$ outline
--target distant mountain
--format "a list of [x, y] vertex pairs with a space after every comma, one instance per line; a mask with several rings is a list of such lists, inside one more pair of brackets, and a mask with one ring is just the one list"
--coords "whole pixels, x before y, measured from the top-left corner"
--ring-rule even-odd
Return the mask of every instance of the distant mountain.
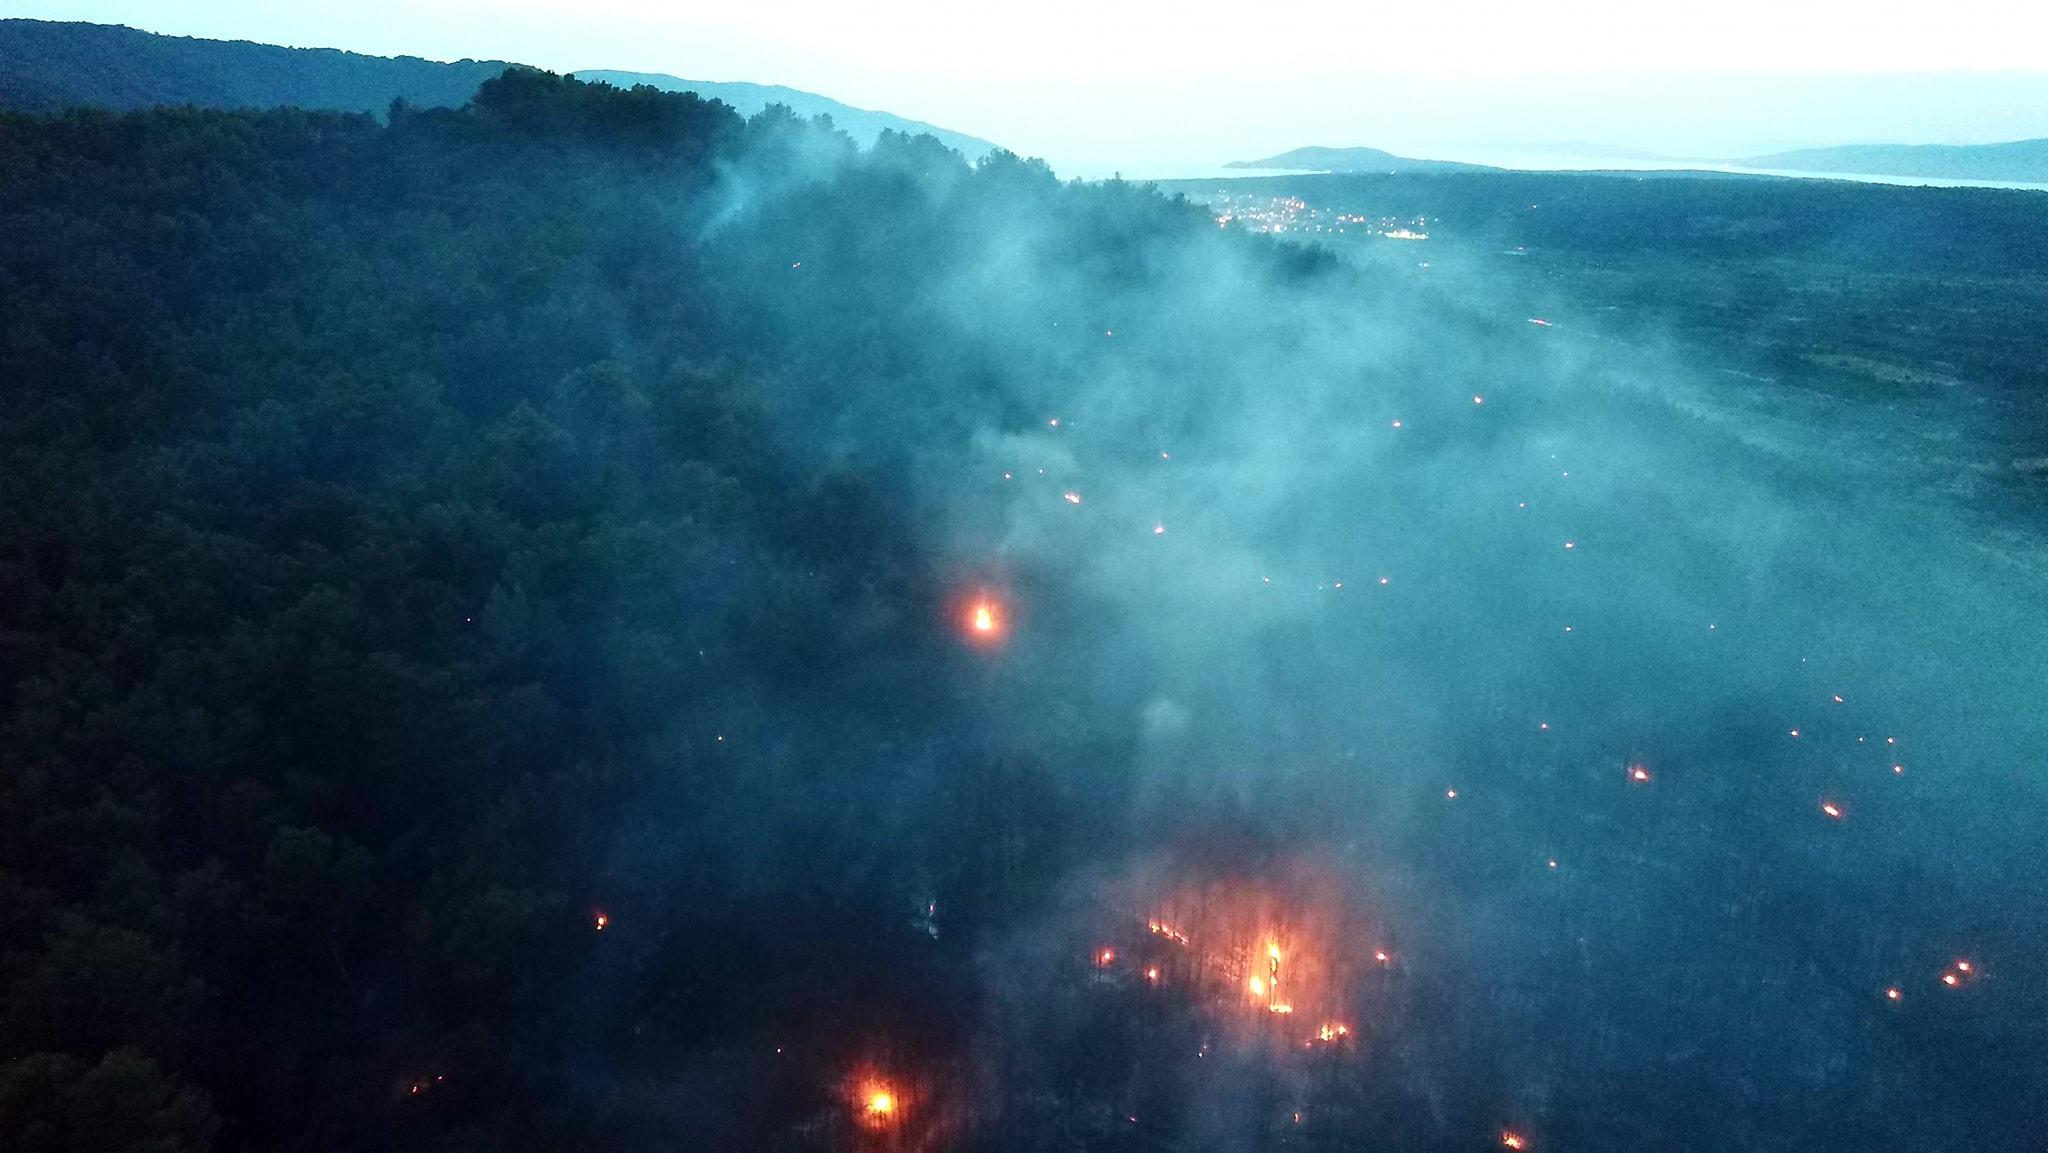
[[1379, 173], [1433, 171], [1485, 170], [1484, 166], [1445, 161], [1405, 158], [1381, 150], [1362, 147], [1337, 148], [1309, 146], [1257, 160], [1229, 162], [1225, 167], [1232, 168], [1284, 169], [1336, 173]]
[[2048, 139], [2032, 139], [2003, 143], [1979, 145], [1856, 145], [1783, 152], [1729, 161], [1742, 167], [1795, 171], [1951, 179], [2029, 182], [2048, 182]]
[[[382, 114], [399, 97], [419, 107], [458, 107], [467, 103], [481, 83], [516, 65], [511, 62], [467, 60], [445, 63], [410, 57], [382, 57], [329, 49], [315, 49], [160, 35], [118, 25], [0, 19], [0, 109], [41, 112], [71, 107], [98, 107], [121, 111], [161, 105], [193, 105], [212, 108], [291, 106]], [[610, 71], [585, 71], [578, 78], [626, 87], [645, 83], [664, 90], [693, 90], [750, 116], [771, 103], [782, 103], [804, 118], [824, 113], [861, 146], [870, 146], [883, 129], [930, 134], [973, 160], [996, 148], [988, 141], [886, 113], [855, 108], [816, 94], [778, 86], [688, 81], [671, 76]]]
[[89, 105], [121, 111], [157, 105], [195, 105], [214, 108], [292, 106], [381, 113], [398, 97], [420, 106], [459, 106], [467, 102], [481, 83], [511, 67], [507, 62], [465, 60], [448, 64], [411, 57], [386, 58], [346, 52], [158, 35], [123, 26], [0, 19], [0, 107], [31, 112]]
[[871, 146], [885, 128], [913, 135], [930, 134], [969, 159], [976, 159], [999, 147], [986, 140], [889, 113], [856, 108], [821, 95], [781, 86], [736, 82], [717, 82], [688, 80], [669, 75], [606, 70], [583, 70], [572, 74], [578, 79], [605, 83], [622, 89], [644, 84], [666, 91], [692, 91], [727, 104], [748, 117], [771, 104], [783, 104], [800, 117], [809, 118], [822, 114], [831, 116], [834, 125], [863, 147]]

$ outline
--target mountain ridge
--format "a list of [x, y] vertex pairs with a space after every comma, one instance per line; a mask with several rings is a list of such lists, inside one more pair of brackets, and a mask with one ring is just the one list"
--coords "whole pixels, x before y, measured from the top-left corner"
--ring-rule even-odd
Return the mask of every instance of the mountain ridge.
[[[167, 35], [116, 24], [0, 18], [0, 108], [37, 114], [85, 106], [124, 112], [157, 106], [192, 106], [220, 109], [290, 106], [381, 115], [399, 98], [419, 107], [460, 107], [468, 102], [482, 83], [524, 63], [495, 60], [436, 61], [414, 56], [384, 57], [331, 48], [290, 47], [253, 41]], [[576, 76], [624, 88], [642, 82], [669, 91], [689, 90], [726, 103], [745, 116], [780, 102], [805, 119], [825, 113], [860, 146], [869, 147], [883, 129], [933, 136], [973, 160], [998, 147], [980, 138], [881, 111], [856, 108], [822, 95], [776, 85], [686, 81], [670, 75], [587, 69]]]
[[585, 69], [569, 74], [580, 80], [606, 83], [623, 89], [642, 84], [666, 91], [692, 91], [705, 98], [718, 99], [748, 117], [770, 104], [783, 104], [802, 119], [829, 114], [834, 125], [863, 147], [871, 147], [882, 130], [931, 135], [972, 161], [1000, 147], [984, 139], [884, 111], [859, 108], [822, 95], [780, 85], [739, 82], [697, 81], [662, 73], [646, 73], [601, 69]]
[[247, 41], [164, 35], [121, 25], [0, 18], [0, 108], [46, 113], [72, 107], [100, 107], [122, 112], [160, 105], [189, 105], [224, 109], [285, 105], [380, 114], [399, 98], [421, 106], [461, 106], [482, 82], [515, 65], [511, 62], [470, 60], [443, 62], [408, 56], [381, 57], [328, 48], [298, 48]]

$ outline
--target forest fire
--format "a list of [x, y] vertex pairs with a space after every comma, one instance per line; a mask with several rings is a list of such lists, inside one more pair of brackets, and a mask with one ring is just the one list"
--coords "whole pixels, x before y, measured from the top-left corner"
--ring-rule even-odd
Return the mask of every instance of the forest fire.
[[1148, 923], [1148, 931], [1154, 935], [1162, 937], [1180, 945], [1185, 946], [1189, 944], [1188, 937], [1171, 927], [1155, 920]]
[[[1404, 204], [1438, 264], [1426, 285], [1379, 243], [1221, 234], [1176, 191], [956, 150], [937, 136], [845, 137], [826, 120], [483, 63], [433, 66], [455, 106], [406, 111], [366, 75], [349, 98], [391, 117], [143, 107], [118, 121], [53, 112], [132, 72], [67, 24], [0, 75], [83, 54], [86, 82], [0, 118], [0, 364], [7, 368], [0, 546], [0, 915], [0, 1131], [148, 1130], [161, 1147], [623, 1145], [850, 1153], [984, 1150], [2034, 1147], [2048, 1035], [2035, 946], [2048, 937], [2038, 760], [2048, 615], [2039, 371], [2048, 217], [2021, 191], [1552, 173], [1263, 178], [1230, 186]], [[1057, 20], [976, 60], [1006, 84], [1086, 36], [1090, 68], [1148, 75], [1145, 38]], [[1299, 98], [1248, 86], [1216, 103], [1227, 121], [1326, 103], [1436, 116], [1445, 101]], [[1286, 15], [1281, 28], [1399, 55], [1404, 29]], [[1169, 57], [1184, 27], [1234, 43], [1244, 21], [1159, 21]], [[255, 48], [179, 45], [209, 78]], [[868, 40], [829, 44], [852, 97]], [[1912, 787], [1888, 731], [1914, 739]], [[264, 106], [300, 91], [269, 75]]]
[[850, 1104], [857, 1120], [864, 1127], [877, 1130], [892, 1128], [901, 1123], [904, 1106], [902, 1096], [892, 1083], [874, 1074], [863, 1074], [855, 1076], [850, 1089]]
[[[1278, 1043], [1290, 1048], [1333, 1043], [1350, 1035], [1348, 1004], [1355, 976], [1365, 968], [1374, 949], [1350, 922], [1353, 916], [1334, 879], [1312, 867], [1296, 864], [1285, 878], [1272, 881], [1229, 878], [1200, 883], [1179, 882], [1149, 903], [1157, 911], [1142, 921], [1147, 934], [1129, 947], [1130, 961], [1146, 986], [1170, 986], [1187, 1004], [1255, 1053]], [[1317, 1023], [1304, 1033], [1278, 1032], [1278, 1022], [1304, 1016]]]
[[1001, 642], [1007, 630], [1007, 624], [1001, 603], [984, 593], [975, 597], [966, 603], [962, 611], [961, 624], [967, 640], [977, 645], [992, 646]]

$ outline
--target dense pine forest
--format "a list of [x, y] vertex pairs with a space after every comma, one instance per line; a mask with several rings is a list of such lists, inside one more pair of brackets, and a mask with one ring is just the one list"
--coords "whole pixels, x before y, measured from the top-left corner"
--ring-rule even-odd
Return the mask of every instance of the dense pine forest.
[[[511, 69], [459, 107], [0, 115], [0, 1131], [9, 1150], [1473, 1149], [1532, 1139], [1556, 1149], [2022, 1148], [2048, 1072], [2034, 798], [2008, 753], [2042, 736], [2029, 579], [1955, 541], [1973, 529], [1913, 505], [1857, 506], [1867, 479], [1770, 452], [1695, 410], [1641, 394], [1652, 353], [1609, 364], [1397, 271], [1221, 226], [1205, 208], [1121, 181], [1079, 184], [1004, 152], [971, 165], [927, 136], [856, 148], [828, 123]], [[1300, 926], [1286, 960], [1187, 957], [1238, 907]], [[1250, 972], [1258, 1035], [1217, 1015], [1211, 981], [1238, 997]], [[1955, 595], [1907, 625], [1897, 610], [1931, 584]], [[1259, 980], [1330, 1005], [1327, 1024]], [[1937, 761], [1961, 796], [1926, 791]]]
[[[982, 365], [919, 349], [917, 317], [880, 316], [866, 300], [910, 300], [969, 231], [1012, 213], [1062, 219], [1048, 258], [1106, 286], [1141, 278], [1147, 237], [1180, 230], [1191, 211], [1127, 189], [1064, 189], [1041, 167], [1002, 157], [973, 170], [932, 141], [893, 137], [861, 155], [825, 127], [645, 90], [629, 94], [519, 70], [488, 84], [465, 110], [358, 114], [174, 111], [8, 118], [0, 130], [4, 528], [0, 916], [6, 943], [0, 1126], [36, 1149], [346, 1147], [396, 1132], [406, 1144], [591, 1149], [663, 1135], [677, 1148], [711, 1148], [664, 1126], [699, 1103], [647, 1101], [677, 1062], [728, 1064], [705, 1094], [738, 1094], [734, 1125], [792, 1093], [767, 1076], [765, 1037], [829, 1035], [798, 1068], [836, 1061], [884, 1016], [936, 1046], [959, 1037], [966, 935], [900, 952], [907, 909], [942, 878], [954, 922], [1020, 916], [1053, 878], [1083, 819], [1033, 764], [1007, 759], [963, 711], [945, 598], [950, 567], [905, 519], [909, 445], [1002, 399]], [[894, 428], [840, 427], [886, 383]], [[924, 819], [965, 794], [954, 819]]]

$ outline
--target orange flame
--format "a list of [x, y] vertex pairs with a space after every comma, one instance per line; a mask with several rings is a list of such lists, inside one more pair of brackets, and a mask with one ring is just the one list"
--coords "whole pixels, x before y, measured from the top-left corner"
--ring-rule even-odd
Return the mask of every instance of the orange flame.
[[970, 641], [978, 644], [993, 645], [1000, 641], [1005, 630], [1005, 622], [1000, 604], [992, 598], [982, 596], [969, 603], [966, 607], [962, 623]]
[[894, 1125], [902, 1109], [902, 1102], [891, 1085], [875, 1078], [862, 1078], [857, 1081], [851, 1098], [859, 1120], [865, 1125], [877, 1129]]

